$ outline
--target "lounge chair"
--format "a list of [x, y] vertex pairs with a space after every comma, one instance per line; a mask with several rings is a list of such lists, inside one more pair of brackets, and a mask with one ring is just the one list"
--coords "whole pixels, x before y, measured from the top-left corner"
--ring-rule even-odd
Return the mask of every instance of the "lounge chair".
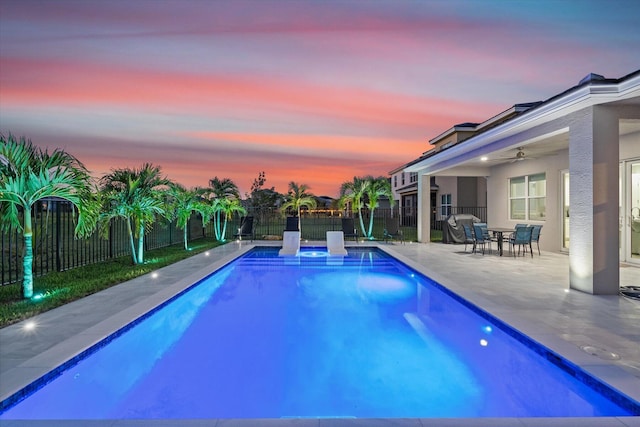
[[400, 229], [399, 222], [397, 218], [391, 218], [386, 222], [386, 226], [383, 231], [383, 239], [386, 243], [387, 240], [400, 240], [404, 245], [404, 239], [402, 230]]
[[338, 255], [343, 256], [348, 254], [344, 246], [344, 233], [341, 231], [327, 231], [326, 235], [327, 243], [327, 248], [329, 255]]
[[246, 217], [242, 217], [240, 221], [240, 226], [237, 233], [234, 234], [233, 237], [242, 240], [243, 237], [250, 237], [252, 242], [254, 238], [254, 229], [253, 224], [254, 216], [248, 216]]
[[285, 231], [283, 234], [283, 245], [279, 252], [279, 256], [296, 256], [299, 254], [300, 246], [300, 231]]
[[300, 231], [299, 228], [299, 218], [297, 217], [287, 217], [286, 219], [286, 223], [285, 232], [290, 231]]
[[342, 231], [345, 239], [346, 238], [353, 237], [356, 242], [358, 239], [357, 230], [354, 224], [354, 219], [352, 218], [343, 218], [341, 219], [342, 225]]

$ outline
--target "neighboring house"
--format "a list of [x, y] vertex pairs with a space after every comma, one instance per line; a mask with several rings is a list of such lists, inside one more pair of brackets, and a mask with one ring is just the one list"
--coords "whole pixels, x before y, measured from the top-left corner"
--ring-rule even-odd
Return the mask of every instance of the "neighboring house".
[[[433, 140], [435, 147], [419, 158], [396, 170], [392, 176], [417, 174], [418, 240], [429, 241], [432, 217], [423, 213], [432, 211], [434, 177], [442, 194], [444, 177], [471, 177], [486, 182], [487, 222], [494, 226], [512, 227], [517, 223], [542, 224], [541, 250], [569, 253], [571, 288], [595, 294], [616, 294], [619, 290], [619, 262], [625, 262], [640, 265], [640, 144], [640, 70], [618, 79], [608, 79], [596, 74], [590, 74], [573, 87], [542, 102], [517, 105], [478, 125], [470, 123], [456, 126]], [[477, 204], [483, 203], [480, 186], [476, 184]], [[404, 186], [395, 186], [391, 185], [401, 199]]]

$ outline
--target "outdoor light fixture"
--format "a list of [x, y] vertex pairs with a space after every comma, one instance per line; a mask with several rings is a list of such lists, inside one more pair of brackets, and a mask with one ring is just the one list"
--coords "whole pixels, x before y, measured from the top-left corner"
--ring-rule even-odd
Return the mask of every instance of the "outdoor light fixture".
[[488, 157], [487, 156], [483, 156], [479, 159], [484, 162], [484, 161], [488, 161]]
[[24, 330], [29, 332], [35, 330], [35, 329], [37, 325], [34, 321], [29, 321], [25, 323], [23, 327]]
[[158, 277], [158, 273], [157, 272], [153, 272], [151, 275], [152, 278], [156, 278]]
[[208, 251], [206, 253], [205, 251], [205, 256], [209, 256], [210, 255]]

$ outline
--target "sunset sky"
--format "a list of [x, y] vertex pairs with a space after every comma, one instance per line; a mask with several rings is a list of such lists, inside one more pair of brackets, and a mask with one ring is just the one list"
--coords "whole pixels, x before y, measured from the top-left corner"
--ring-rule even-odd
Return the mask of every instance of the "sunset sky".
[[187, 186], [205, 186], [213, 176], [232, 178], [244, 195], [260, 171], [266, 171], [267, 185], [285, 193], [289, 180], [308, 184], [315, 195], [337, 196], [340, 184], [360, 175], [384, 175], [430, 148], [427, 141], [460, 122], [485, 120], [517, 103], [544, 100], [574, 85], [590, 71], [616, 79], [640, 68], [640, 0], [522, 0], [518, 1], [462, 0], [243, 1], [95, 0], [0, 0], [0, 133], [28, 137], [38, 146], [60, 147], [77, 156], [98, 178], [113, 168], [138, 167], [145, 161], [160, 165], [168, 177]]

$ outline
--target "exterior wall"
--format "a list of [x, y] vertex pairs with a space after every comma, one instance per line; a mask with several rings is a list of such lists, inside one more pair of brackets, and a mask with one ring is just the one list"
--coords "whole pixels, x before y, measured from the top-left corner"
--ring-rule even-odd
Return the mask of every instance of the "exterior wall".
[[457, 190], [458, 186], [457, 181], [457, 177], [436, 177], [436, 183], [439, 188], [436, 198], [436, 220], [444, 219], [441, 214], [441, 195], [446, 194], [451, 194], [451, 206], [457, 206], [458, 200]]
[[[513, 227], [518, 223], [526, 222], [530, 224], [543, 225], [540, 241], [540, 250], [559, 252], [562, 247], [562, 225], [561, 220], [562, 216], [561, 195], [561, 171], [569, 169], [569, 157], [567, 149], [553, 155], [541, 158], [533, 159], [496, 166], [491, 169], [491, 175], [488, 179], [487, 203], [488, 207], [487, 215], [489, 225], [496, 226]], [[546, 176], [546, 217], [545, 221], [519, 220], [510, 220], [509, 215], [509, 179], [515, 177], [534, 174], [543, 172]]]

